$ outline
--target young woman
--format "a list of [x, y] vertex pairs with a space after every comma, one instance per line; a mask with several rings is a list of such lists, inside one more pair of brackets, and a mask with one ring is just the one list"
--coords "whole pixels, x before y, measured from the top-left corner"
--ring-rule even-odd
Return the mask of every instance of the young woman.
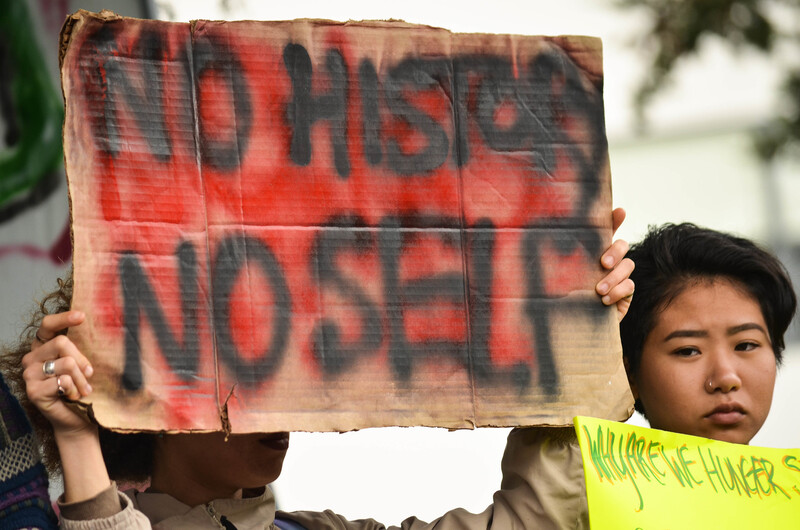
[[[82, 324], [86, 315], [69, 309], [72, 286], [68, 280], [42, 304], [42, 310], [19, 349], [4, 356], [4, 368], [24, 392], [22, 397], [43, 440], [49, 468], [63, 470], [65, 492], [60, 501], [63, 528], [91, 529], [107, 528], [384, 528], [374, 521], [346, 522], [331, 512], [285, 514], [275, 520], [275, 504], [267, 485], [278, 477], [288, 445], [288, 433], [230, 435], [227, 440], [222, 433], [194, 434], [117, 434], [104, 430], [74, 411], [69, 402], [91, 394], [92, 365], [64, 334], [68, 328]], [[503, 462], [504, 480], [493, 505], [480, 515], [461, 510], [451, 511], [435, 522], [437, 528], [521, 528], [566, 527], [576, 520], [583, 497], [579, 451], [569, 438], [572, 428], [559, 430], [568, 434], [559, 441], [551, 429], [517, 429], [511, 433]], [[603, 255], [600, 262], [609, 272], [595, 287], [604, 304], [617, 306], [621, 318], [627, 311], [634, 285], [629, 278], [634, 263], [624, 257], [628, 244], [618, 240]], [[147, 492], [118, 493], [112, 480], [149, 481]], [[402, 528], [428, 528], [432, 526], [410, 517]], [[624, 210], [616, 210], [613, 215], [615, 231], [624, 218]]]
[[770, 409], [776, 374], [784, 346], [784, 335], [795, 313], [796, 297], [788, 274], [777, 259], [748, 240], [687, 224], [668, 225], [652, 230], [641, 243], [633, 245], [628, 255], [637, 265], [631, 277], [636, 285], [636, 295], [626, 319], [620, 322], [623, 352], [637, 409], [644, 414], [653, 428], [683, 433], [747, 445], [763, 424]]

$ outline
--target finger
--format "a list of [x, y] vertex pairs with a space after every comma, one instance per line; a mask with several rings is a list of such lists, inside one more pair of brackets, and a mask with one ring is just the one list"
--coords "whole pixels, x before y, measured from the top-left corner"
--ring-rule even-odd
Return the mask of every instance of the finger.
[[626, 211], [622, 208], [617, 208], [612, 211], [612, 232], [615, 233], [619, 228], [623, 222], [626, 217]]
[[601, 263], [603, 267], [610, 270], [619, 264], [627, 253], [629, 249], [627, 241], [619, 239], [613, 242], [611, 246], [605, 251], [601, 257]]
[[49, 360], [56, 361], [55, 374], [61, 374], [65, 372], [61, 367], [63, 363], [58, 364], [61, 359], [70, 358], [70, 366], [76, 365], [85, 377], [89, 377], [93, 374], [93, 369], [90, 362], [67, 336], [63, 335], [58, 335], [46, 343], [34, 349], [23, 357], [22, 362], [25, 377], [31, 379], [42, 378], [47, 376], [43, 371], [43, 364]]
[[79, 390], [71, 376], [65, 374], [56, 378], [56, 388], [55, 393], [57, 397], [62, 397], [71, 400], [76, 400], [81, 398], [83, 394]]
[[627, 296], [616, 303], [617, 310], [618, 316], [618, 321], [622, 321], [628, 312], [632, 302], [633, 298], [633, 293], [632, 295]]
[[611, 289], [608, 294], [603, 296], [602, 300], [605, 305], [612, 305], [623, 300], [629, 300], [634, 294], [635, 285], [632, 279], [628, 278], [623, 281]]
[[83, 322], [85, 318], [85, 314], [80, 311], [68, 311], [66, 312], [51, 314], [44, 317], [40, 326], [35, 335], [36, 340], [43, 344], [49, 341], [62, 332], [70, 327], [78, 325]]
[[[609, 295], [617, 286], [628, 280], [635, 267], [634, 263], [630, 258], [625, 258], [603, 278], [599, 281], [596, 287], [596, 292], [601, 296]], [[609, 304], [617, 302], [615, 300], [611, 300]], [[630, 293], [624, 293], [625, 296]]]
[[[70, 389], [75, 391], [76, 396], [72, 396], [68, 395], [71, 399], [75, 399], [81, 396], [88, 396], [92, 389], [78, 362], [73, 356], [58, 358], [55, 362], [57, 378], [59, 378], [63, 381], [68, 380], [70, 384]], [[60, 385], [66, 389], [63, 384]]]

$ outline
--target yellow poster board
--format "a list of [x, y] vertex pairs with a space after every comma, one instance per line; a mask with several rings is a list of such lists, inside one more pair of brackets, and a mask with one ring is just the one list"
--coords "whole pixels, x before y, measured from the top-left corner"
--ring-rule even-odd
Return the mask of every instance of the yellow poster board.
[[592, 530], [629, 530], [742, 529], [765, 528], [772, 529], [800, 528], [800, 449], [774, 449], [735, 444], [586, 417], [575, 417], [575, 424], [582, 453], [587, 490], [590, 523]]

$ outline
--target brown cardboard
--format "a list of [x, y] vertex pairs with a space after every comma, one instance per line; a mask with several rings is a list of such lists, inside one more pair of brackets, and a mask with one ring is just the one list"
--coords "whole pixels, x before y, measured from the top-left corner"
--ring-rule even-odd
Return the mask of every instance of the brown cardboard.
[[72, 212], [75, 287], [73, 307], [87, 312], [87, 321], [70, 335], [95, 366], [91, 404], [99, 423], [115, 429], [271, 431], [286, 430], [348, 430], [387, 425], [424, 425], [454, 428], [568, 423], [578, 414], [620, 420], [628, 417], [632, 403], [622, 363], [615, 310], [601, 305], [592, 288], [603, 274], [597, 260], [610, 241], [611, 187], [603, 119], [601, 45], [595, 38], [466, 34], [396, 22], [337, 23], [328, 21], [164, 23], [79, 12], [65, 24], [61, 69], [66, 108], [64, 139]]

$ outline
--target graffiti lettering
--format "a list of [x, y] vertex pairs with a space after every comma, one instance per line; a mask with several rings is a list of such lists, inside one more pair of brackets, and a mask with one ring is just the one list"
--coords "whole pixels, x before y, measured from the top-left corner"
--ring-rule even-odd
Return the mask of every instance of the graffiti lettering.
[[[488, 146], [497, 151], [529, 151], [535, 171], [545, 177], [555, 172], [560, 147], [577, 166], [585, 187], [581, 201], [584, 205], [596, 197], [598, 164], [606, 155], [602, 100], [596, 90], [587, 87], [574, 63], [558, 48], [548, 47], [530, 61], [526, 78], [515, 77], [510, 60], [495, 56], [469, 56], [426, 59], [412, 58], [401, 61], [381, 77], [370, 59], [362, 59], [353, 79], [358, 91], [350, 91], [351, 75], [342, 53], [335, 48], [327, 49], [323, 71], [315, 73], [307, 50], [300, 44], [288, 44], [283, 51], [283, 62], [291, 87], [285, 107], [285, 119], [290, 128], [289, 158], [300, 167], [312, 163], [312, 128], [319, 123], [327, 122], [336, 173], [346, 179], [351, 173], [351, 158], [348, 144], [349, 110], [357, 92], [360, 96], [364, 158], [373, 167], [385, 162], [392, 173], [403, 176], [428, 174], [444, 165], [452, 149], [454, 163], [460, 167], [470, 163], [470, 124], [474, 122]], [[228, 138], [218, 138], [217, 131], [209, 130], [200, 107], [200, 150], [203, 162], [219, 170], [232, 171], [240, 166], [252, 139], [253, 115], [252, 92], [243, 66], [235, 51], [204, 35], [193, 44], [194, 85], [189, 83], [188, 59], [183, 49], [175, 58], [164, 57], [165, 46], [157, 33], [142, 35], [136, 43], [143, 70], [136, 74], [119, 58], [114, 31], [104, 26], [87, 45], [87, 51], [100, 58], [87, 74], [94, 77], [103, 111], [93, 119], [97, 138], [106, 152], [116, 157], [122, 144], [118, 127], [121, 102], [125, 102], [153, 156], [164, 163], [170, 160], [172, 142], [164, 118], [164, 77], [158, 65], [168, 61], [184, 65], [185, 74], [178, 81], [185, 90], [197, 90], [196, 98], [202, 103], [206, 78], [213, 77], [224, 83], [231, 121]], [[591, 152], [584, 153], [563, 122], [566, 112], [590, 132]], [[418, 135], [422, 138], [405, 142], [381, 126], [383, 109], [393, 121], [406, 128], [404, 137]], [[324, 76], [327, 91], [315, 94], [314, 76]], [[442, 123], [428, 109], [433, 104], [437, 110], [445, 109], [448, 122]], [[514, 116], [510, 123], [498, 123], [499, 110]], [[188, 126], [171, 133], [192, 132]]]
[[336, 170], [340, 176], [347, 177], [351, 171], [344, 134], [347, 129], [347, 72], [342, 55], [336, 50], [329, 50], [326, 59], [327, 73], [330, 84], [330, 92], [319, 96], [311, 96], [312, 66], [311, 61], [305, 48], [299, 45], [291, 44], [284, 49], [284, 62], [292, 83], [293, 98], [287, 109], [287, 119], [293, 128], [290, 153], [293, 161], [300, 166], [308, 165], [311, 159], [310, 129], [315, 122], [321, 120], [330, 121], [330, 136], [333, 147]]
[[[443, 299], [448, 302], [456, 304], [463, 299], [464, 293], [463, 277], [460, 271], [441, 272], [434, 275], [401, 283], [399, 269], [404, 240], [403, 234], [399, 229], [399, 221], [393, 217], [382, 220], [378, 238], [378, 247], [381, 260], [381, 268], [385, 302], [389, 325], [389, 356], [395, 376], [401, 381], [406, 381], [411, 377], [412, 365], [415, 356], [425, 354], [424, 345], [413, 345], [408, 342], [404, 330], [406, 312], [437, 299]], [[431, 351], [450, 354], [466, 365], [466, 352], [463, 344], [448, 342], [429, 344]], [[450, 245], [455, 244], [452, 231], [437, 232], [437, 236], [450, 240]]]
[[[521, 361], [503, 369], [494, 364], [490, 351], [494, 232], [490, 220], [482, 220], [464, 234], [452, 228], [434, 232], [440, 243], [458, 251], [463, 237], [468, 246], [469, 291], [465, 287], [462, 271], [453, 269], [403, 281], [400, 269], [405, 251], [432, 244], [416, 230], [402, 229], [398, 218], [385, 217], [376, 231], [340, 229], [364, 224], [352, 215], [331, 220], [331, 228], [318, 230], [308, 257], [308, 268], [319, 290], [334, 289], [349, 307], [357, 308], [359, 338], [346, 342], [336, 321], [323, 315], [308, 338], [300, 341], [308, 344], [322, 372], [334, 376], [343, 374], [362, 358], [377, 354], [385, 340], [395, 381], [402, 383], [411, 379], [414, 364], [438, 355], [450, 357], [484, 384], [508, 376], [521, 393], [532, 384], [532, 365]], [[214, 325], [220, 360], [242, 385], [256, 386], [271, 378], [284, 359], [292, 331], [292, 293], [282, 266], [267, 243], [255, 237], [232, 234], [222, 238], [212, 262], [212, 300]], [[148, 276], [134, 253], [123, 253], [119, 261], [119, 275], [124, 303], [125, 361], [123, 384], [131, 391], [142, 387], [140, 339], [142, 313], [147, 317], [158, 345], [172, 370], [184, 381], [196, 374], [199, 351], [197, 338], [198, 276], [195, 249], [186, 241], [178, 246], [174, 255], [178, 264], [184, 337], [182, 345], [170, 329]], [[535, 349], [528, 362], [535, 362], [541, 388], [550, 395], [558, 394], [559, 384], [548, 327], [548, 316], [552, 310], [571, 306], [550, 295], [542, 281], [542, 263], [554, 256], [545, 257], [544, 246], [555, 248], [556, 255], [567, 255], [579, 251], [592, 256], [599, 242], [593, 237], [580, 237], [566, 230], [525, 237], [523, 257], [529, 290], [524, 312], [535, 333]], [[252, 360], [246, 360], [234, 341], [230, 315], [235, 309], [231, 293], [250, 263], [267, 278], [272, 301], [269, 346]], [[469, 330], [463, 320], [459, 321], [458, 340], [412, 340], [406, 331], [407, 315], [435, 304], [469, 310]], [[382, 301], [375, 300], [356, 282], [346, 276], [337, 266], [337, 254], [351, 251], [379, 256]], [[595, 316], [603, 313], [598, 303], [581, 303], [571, 307]], [[445, 225], [456, 220], [436, 220]]]
[[166, 126], [164, 109], [163, 74], [160, 69], [164, 58], [164, 44], [158, 32], [146, 32], [138, 41], [139, 46], [136, 52], [141, 61], [136, 62], [143, 67], [139, 78], [134, 81], [129, 62], [122, 62], [115, 53], [117, 35], [112, 26], [103, 26], [93, 41], [94, 56], [108, 58], [102, 62], [103, 69], [95, 69], [91, 74], [97, 78], [95, 85], [98, 91], [97, 105], [102, 105], [102, 112], [92, 117], [103, 150], [113, 156], [117, 156], [121, 150], [127, 148], [127, 139], [123, 137], [119, 123], [120, 103], [126, 103], [152, 155], [162, 162], [169, 161], [172, 155], [172, 142]]
[[387, 159], [389, 167], [397, 174], [402, 175], [424, 174], [441, 166], [447, 158], [449, 150], [449, 140], [443, 127], [432, 117], [410, 103], [403, 95], [407, 86], [414, 92], [434, 90], [444, 104], [449, 105], [442, 84], [448, 75], [449, 63], [442, 60], [409, 59], [402, 62], [390, 72], [384, 83], [384, 96], [388, 107], [396, 118], [406, 123], [412, 130], [417, 131], [425, 137], [424, 147], [416, 152], [406, 154], [395, 138], [390, 138], [387, 143]]
[[[574, 230], [563, 229], [559, 230], [539, 230], [531, 229], [526, 232], [525, 245], [528, 296], [526, 306], [527, 314], [534, 326], [540, 374], [540, 383], [550, 396], [558, 393], [559, 379], [549, 337], [550, 329], [549, 314], [555, 298], [549, 296], [542, 280], [543, 274], [540, 267], [543, 262], [542, 249], [545, 245], [553, 247], [558, 255], [565, 256], [573, 253], [579, 248], [586, 249], [590, 255], [598, 255], [602, 250], [602, 244], [597, 232], [591, 231], [578, 233]], [[580, 309], [597, 318], [602, 317], [602, 309], [596, 304], [580, 304]], [[523, 386], [528, 374], [521, 370], [514, 374], [518, 386]]]
[[[252, 107], [251, 98], [243, 72], [243, 67], [237, 55], [207, 36], [196, 40], [194, 44], [194, 61], [195, 83], [198, 93], [197, 97], [200, 102], [208, 101], [203, 96], [203, 90], [206, 85], [205, 80], [212, 77], [223, 83], [228, 100], [232, 101], [232, 119], [233, 127], [228, 127], [229, 138], [220, 137], [215, 131], [210, 131], [205, 120], [201, 119], [199, 124], [200, 140], [200, 151], [203, 162], [218, 170], [233, 170], [240, 166], [242, 157], [248, 146], [252, 124]], [[203, 108], [199, 114], [203, 116]]]
[[191, 244], [181, 243], [176, 250], [176, 259], [179, 265], [179, 275], [183, 329], [183, 344], [179, 343], [166, 321], [163, 310], [155, 294], [153, 287], [135, 254], [129, 253], [123, 254], [119, 261], [119, 273], [122, 291], [125, 338], [125, 367], [122, 378], [123, 386], [130, 390], [139, 390], [143, 382], [140, 357], [140, 323], [141, 313], [144, 312], [156, 337], [160, 349], [176, 376], [185, 381], [189, 380], [196, 373], [199, 350], [197, 326], [197, 312], [199, 291], [197, 280], [196, 254]]
[[[215, 258], [212, 287], [215, 327], [217, 334], [217, 348], [221, 359], [236, 376], [239, 381], [245, 384], [253, 384], [270, 375], [275, 371], [283, 356], [290, 330], [290, 320], [291, 302], [289, 292], [280, 266], [271, 250], [258, 239], [244, 236], [229, 236], [221, 242]], [[252, 261], [269, 280], [273, 295], [272, 336], [267, 351], [258, 356], [255, 362], [246, 362], [239, 353], [232, 337], [230, 322], [231, 302], [230, 295], [236, 280], [248, 261]]]
[[[315, 327], [313, 349], [314, 355], [325, 373], [336, 375], [346, 371], [359, 357], [375, 353], [383, 339], [382, 323], [376, 305], [356, 282], [344, 276], [337, 268], [335, 263], [337, 252], [349, 250], [368, 252], [374, 243], [368, 233], [349, 230], [322, 230], [318, 233], [313, 246], [310, 263], [312, 276], [321, 289], [329, 287], [336, 290], [358, 310], [361, 331], [359, 340], [347, 344], [342, 340], [340, 331], [335, 321], [322, 319]], [[339, 226], [364, 226], [363, 222], [354, 218], [344, 218], [333, 223]]]

